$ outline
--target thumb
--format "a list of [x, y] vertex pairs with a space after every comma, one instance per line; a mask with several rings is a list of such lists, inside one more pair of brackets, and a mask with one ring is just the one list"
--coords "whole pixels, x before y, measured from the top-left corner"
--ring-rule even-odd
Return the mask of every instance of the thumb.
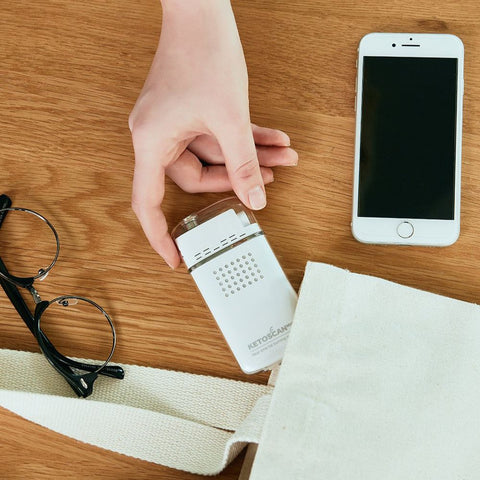
[[259, 164], [250, 121], [248, 120], [240, 129], [236, 128], [226, 128], [216, 135], [218, 141], [225, 159], [225, 164], [233, 189], [241, 201], [248, 207], [254, 210], [260, 210], [266, 206], [266, 197], [264, 184], [261, 173]]

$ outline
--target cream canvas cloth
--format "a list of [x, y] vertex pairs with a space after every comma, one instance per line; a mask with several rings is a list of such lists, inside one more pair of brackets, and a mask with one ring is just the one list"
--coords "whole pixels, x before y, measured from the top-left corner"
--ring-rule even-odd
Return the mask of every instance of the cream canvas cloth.
[[260, 443], [250, 480], [480, 480], [480, 310], [477, 306], [397, 285], [377, 278], [353, 274], [328, 265], [308, 263], [285, 357], [272, 395], [272, 387], [125, 364], [125, 380], [99, 379], [90, 399], [78, 399], [41, 354], [0, 349], [0, 406], [56, 432], [106, 449], [191, 472], [212, 475], [221, 471], [247, 443]]
[[368, 276], [354, 274], [328, 265], [308, 263], [287, 350], [274, 391], [250, 480], [480, 480], [480, 310], [478, 306], [420, 291]]

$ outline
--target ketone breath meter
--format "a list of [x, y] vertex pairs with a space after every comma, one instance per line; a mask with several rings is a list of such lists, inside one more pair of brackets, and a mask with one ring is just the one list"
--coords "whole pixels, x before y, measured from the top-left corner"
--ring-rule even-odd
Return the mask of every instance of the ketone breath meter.
[[184, 261], [242, 370], [249, 374], [269, 369], [282, 360], [297, 301], [297, 296], [281, 267], [253, 214], [237, 198], [227, 198], [183, 219], [174, 229], [172, 234]]

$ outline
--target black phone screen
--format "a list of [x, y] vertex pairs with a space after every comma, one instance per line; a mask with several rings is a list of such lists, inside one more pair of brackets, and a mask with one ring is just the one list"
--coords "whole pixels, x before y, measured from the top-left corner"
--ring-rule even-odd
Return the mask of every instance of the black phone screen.
[[454, 218], [457, 87], [458, 60], [453, 58], [383, 57], [364, 56], [363, 61], [363, 86], [361, 126], [358, 211], [360, 217], [417, 218], [450, 220]]

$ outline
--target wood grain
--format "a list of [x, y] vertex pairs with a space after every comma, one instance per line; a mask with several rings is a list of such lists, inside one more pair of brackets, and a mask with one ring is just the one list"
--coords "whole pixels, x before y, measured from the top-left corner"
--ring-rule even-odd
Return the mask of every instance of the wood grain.
[[[478, 114], [480, 93], [480, 8], [476, 0], [451, 1], [407, 0], [386, 2], [377, 0], [327, 2], [323, 0], [238, 0], [233, 3], [249, 69], [252, 121], [287, 131], [301, 157], [298, 167], [277, 169], [274, 183], [268, 187], [269, 206], [257, 216], [294, 287], [299, 288], [306, 260], [322, 261], [471, 302], [480, 299], [479, 251], [480, 139]], [[118, 331], [117, 361], [212, 375], [255, 382], [266, 382], [267, 375], [244, 376], [237, 366], [185, 268], [172, 272], [149, 247], [130, 207], [133, 156], [127, 120], [148, 71], [160, 32], [161, 10], [158, 1], [101, 0], [3, 1], [0, 24], [2, 87], [0, 92], [1, 166], [0, 191], [10, 194], [15, 204], [39, 210], [55, 224], [63, 244], [58, 265], [39, 289], [45, 299], [69, 292], [94, 298], [113, 315]], [[459, 34], [465, 45], [465, 81], [461, 236], [457, 243], [447, 249], [360, 245], [350, 234], [351, 197], [353, 169], [355, 56], [360, 37], [371, 31], [441, 32]], [[108, 452], [67, 439], [0, 410], [0, 441], [1, 477], [6, 479], [127, 478], [190, 479], [194, 476]], [[0, 297], [0, 347], [38, 351], [38, 346], [4, 297]], [[169, 182], [164, 207], [170, 225], [222, 195], [187, 195]], [[218, 478], [237, 479], [241, 466], [241, 457]]]

